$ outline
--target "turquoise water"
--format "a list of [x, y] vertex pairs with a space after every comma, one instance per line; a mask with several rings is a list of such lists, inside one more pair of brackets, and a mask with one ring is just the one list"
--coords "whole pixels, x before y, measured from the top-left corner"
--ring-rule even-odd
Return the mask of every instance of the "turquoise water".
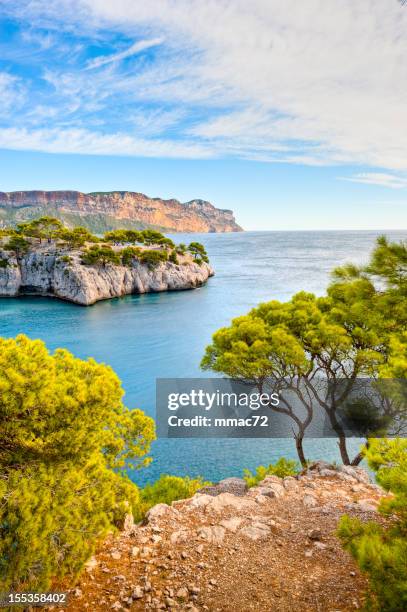
[[[51, 350], [62, 345], [81, 358], [91, 356], [112, 366], [121, 378], [126, 393], [125, 400], [128, 406], [141, 408], [154, 417], [155, 379], [159, 377], [186, 377], [209, 376], [198, 369], [200, 360], [213, 332], [260, 302], [272, 299], [288, 299], [293, 293], [302, 289], [323, 295], [332, 268], [347, 261], [362, 263], [366, 260], [379, 232], [250, 232], [238, 234], [212, 234], [194, 235], [193, 239], [205, 244], [217, 274], [204, 287], [191, 291], [130, 296], [103, 302], [87, 308], [47, 298], [0, 299], [0, 336], [13, 336], [20, 333], [44, 340]], [[148, 469], [133, 476], [139, 482], [155, 479], [162, 472], [177, 474], [201, 475], [211, 480], [242, 473], [244, 467], [253, 468], [261, 463], [268, 463], [283, 455], [296, 457], [292, 440], [229, 440], [157, 440], [153, 446], [153, 463]], [[310, 440], [305, 444], [310, 457], [339, 459], [335, 440]], [[385, 232], [392, 240], [407, 239], [407, 231]], [[192, 235], [176, 235], [175, 241], [190, 242]]]

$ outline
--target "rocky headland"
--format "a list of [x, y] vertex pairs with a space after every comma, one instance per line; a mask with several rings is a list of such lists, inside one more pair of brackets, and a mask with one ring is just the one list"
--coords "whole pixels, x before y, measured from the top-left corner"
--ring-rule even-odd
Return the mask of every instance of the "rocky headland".
[[235, 232], [243, 230], [236, 222], [232, 210], [217, 208], [205, 200], [197, 199], [182, 203], [175, 199], [152, 198], [140, 193], [125, 191], [83, 193], [76, 191], [18, 191], [14, 192], [0, 192], [0, 222], [6, 225], [14, 224], [37, 217], [46, 215], [58, 218], [68, 226], [81, 225], [96, 233], [100, 233], [120, 227], [134, 229], [152, 228], [174, 232]]
[[159, 504], [150, 509], [143, 524], [134, 524], [131, 514], [127, 516], [122, 531], [103, 542], [70, 593], [69, 611], [93, 611], [179, 610], [223, 612], [254, 610], [258, 612], [327, 611], [349, 611], [361, 608], [365, 602], [367, 582], [349, 554], [344, 551], [336, 535], [338, 520], [345, 513], [366, 520], [382, 520], [375, 509], [385, 492], [370, 481], [369, 475], [362, 468], [330, 465], [324, 462], [317, 462], [297, 477], [280, 478], [268, 475], [258, 486], [248, 489], [244, 480], [236, 478], [227, 479], [185, 500], [175, 502], [171, 505]]
[[214, 273], [210, 265], [204, 262], [198, 264], [188, 254], [179, 257], [178, 265], [169, 261], [161, 262], [154, 266], [135, 260], [128, 266], [111, 263], [92, 265], [84, 265], [82, 261], [83, 252], [79, 250], [62, 250], [53, 245], [32, 245], [24, 255], [18, 257], [12, 253], [7, 254], [7, 266], [0, 268], [0, 297], [17, 297], [23, 295], [35, 295], [55, 297], [85, 306], [93, 304], [97, 301], [131, 294], [192, 289], [202, 286]]

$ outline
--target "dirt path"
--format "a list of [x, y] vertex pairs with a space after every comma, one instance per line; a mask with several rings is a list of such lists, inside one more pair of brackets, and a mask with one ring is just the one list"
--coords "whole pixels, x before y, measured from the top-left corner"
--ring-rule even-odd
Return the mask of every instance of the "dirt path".
[[335, 533], [339, 517], [344, 512], [367, 519], [377, 516], [374, 509], [383, 493], [374, 485], [369, 485], [364, 471], [356, 470], [353, 476], [340, 471], [336, 472], [321, 467], [298, 479], [280, 479], [270, 477], [241, 497], [226, 492], [216, 496], [200, 494], [172, 506], [158, 505], [150, 512], [146, 526], [129, 526], [118, 536], [110, 537], [91, 561], [70, 598], [69, 612], [109, 610], [150, 610], [168, 609], [222, 611], [288, 611], [343, 612], [362, 608], [367, 583], [348, 554], [343, 551]]

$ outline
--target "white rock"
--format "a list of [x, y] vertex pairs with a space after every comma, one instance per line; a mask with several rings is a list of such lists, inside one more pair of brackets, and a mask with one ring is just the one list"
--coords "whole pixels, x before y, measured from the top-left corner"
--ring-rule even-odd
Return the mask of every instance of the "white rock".
[[233, 518], [222, 520], [220, 523], [221, 527], [222, 526], [229, 531], [235, 533], [239, 527], [242, 522], [242, 519], [238, 517], [231, 517]]
[[209, 501], [206, 506], [206, 512], [210, 511], [221, 512], [226, 508], [233, 508], [239, 511], [246, 511], [255, 510], [256, 504], [253, 500], [240, 497], [234, 495], [229, 493], [223, 493], [215, 497], [211, 497]]
[[118, 551], [112, 551], [111, 554], [112, 559], [117, 560], [121, 559], [121, 553]]
[[224, 527], [220, 525], [216, 525], [214, 526], [209, 526], [203, 527], [198, 530], [198, 535], [203, 539], [204, 539], [210, 543], [217, 544], [222, 544], [226, 531]]
[[134, 600], [143, 598], [144, 594], [144, 589], [140, 586], [136, 586], [133, 591], [132, 593], [132, 597]]
[[177, 509], [168, 505], [164, 503], [159, 503], [152, 507], [146, 514], [146, 518], [148, 522], [164, 516], [172, 515], [173, 516], [177, 516], [179, 513]]
[[333, 478], [338, 476], [338, 472], [337, 471], [325, 468], [324, 468], [319, 471], [320, 476], [324, 477], [328, 477]]
[[260, 540], [264, 540], [269, 537], [271, 532], [269, 527], [263, 523], [254, 523], [254, 524], [244, 527], [239, 531], [239, 534], [243, 535], [243, 536], [255, 541]]
[[366, 499], [361, 499], [363, 500], [358, 500], [357, 505], [357, 509], [364, 512], [376, 512], [377, 508], [376, 504], [374, 500]]
[[206, 507], [213, 499], [213, 497], [209, 495], [196, 493], [193, 497], [185, 502], [188, 509], [201, 508]]
[[299, 486], [298, 482], [295, 478], [291, 477], [287, 477], [283, 479], [283, 485], [286, 490], [290, 491], [294, 491], [298, 490]]
[[317, 501], [314, 496], [308, 495], [304, 495], [303, 502], [304, 506], [309, 507], [309, 508], [317, 506]]
[[268, 486], [271, 484], [282, 484], [282, 480], [280, 477], [273, 475], [268, 475], [260, 482], [259, 483], [260, 486]]
[[181, 529], [172, 533], [170, 537], [170, 543], [175, 544], [179, 542], [186, 542], [190, 538], [190, 534], [187, 530], [183, 529]]
[[93, 556], [86, 562], [85, 567], [86, 571], [90, 572], [98, 565], [98, 561], [96, 560], [95, 556]]
[[180, 587], [176, 593], [176, 597], [183, 599], [187, 599], [189, 596], [189, 592], [187, 588], [185, 587]]

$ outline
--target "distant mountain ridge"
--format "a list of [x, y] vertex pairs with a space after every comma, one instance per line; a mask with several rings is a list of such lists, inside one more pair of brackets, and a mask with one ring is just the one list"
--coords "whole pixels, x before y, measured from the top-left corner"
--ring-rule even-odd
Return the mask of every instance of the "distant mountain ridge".
[[35, 191], [0, 192], [0, 224], [4, 225], [16, 223], [43, 215], [55, 216], [68, 225], [82, 225], [94, 232], [99, 233], [120, 227], [127, 228], [153, 228], [173, 232], [235, 232], [243, 230], [236, 222], [232, 211], [217, 208], [205, 200], [197, 199], [182, 203], [175, 199], [151, 198], [141, 193], [125, 191], [83, 193], [76, 191]]

